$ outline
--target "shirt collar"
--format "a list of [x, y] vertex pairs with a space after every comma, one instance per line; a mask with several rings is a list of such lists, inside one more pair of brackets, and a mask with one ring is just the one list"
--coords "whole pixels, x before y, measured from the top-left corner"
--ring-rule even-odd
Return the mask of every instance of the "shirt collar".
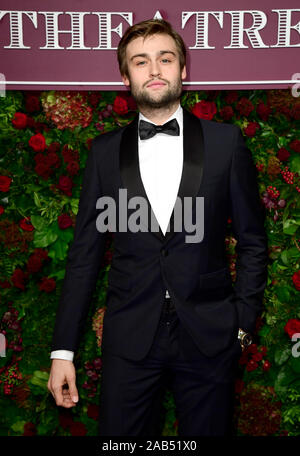
[[[179, 104], [178, 108], [177, 109], [165, 122], [165, 123], [175, 118], [177, 119], [180, 129], [180, 135], [182, 135], [183, 127], [183, 110], [181, 105]], [[154, 124], [154, 122], [153, 122], [147, 118], [140, 112], [139, 113], [139, 120], [144, 120]]]

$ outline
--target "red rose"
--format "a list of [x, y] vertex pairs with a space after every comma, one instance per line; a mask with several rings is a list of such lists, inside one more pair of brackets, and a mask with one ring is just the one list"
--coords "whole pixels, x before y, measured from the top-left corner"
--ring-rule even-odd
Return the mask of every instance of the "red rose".
[[300, 291], [300, 270], [299, 270], [295, 272], [292, 277], [292, 280], [296, 289], [296, 290]]
[[239, 378], [235, 380], [235, 386], [234, 390], [236, 394], [240, 394], [244, 388], [245, 384], [243, 380]]
[[79, 159], [79, 155], [77, 150], [73, 150], [68, 147], [68, 145], [65, 145], [62, 150], [62, 152], [63, 158], [65, 163], [70, 163], [68, 162], [76, 161]]
[[263, 358], [263, 356], [261, 352], [258, 352], [252, 355], [252, 359], [257, 362], [261, 361]]
[[28, 422], [24, 424], [24, 430], [23, 435], [26, 436], [31, 436], [36, 435], [36, 429], [35, 424], [31, 422]]
[[24, 282], [26, 277], [25, 273], [19, 268], [16, 268], [11, 278], [12, 281], [14, 286], [20, 289], [25, 290], [25, 286]]
[[228, 92], [225, 97], [225, 99], [226, 103], [231, 104], [235, 102], [236, 100], [237, 102], [238, 96], [238, 92], [234, 90], [232, 91], [228, 91]]
[[251, 112], [253, 111], [254, 107], [251, 101], [245, 97], [242, 97], [238, 102], [236, 106], [236, 108], [239, 112], [242, 115], [248, 117]]
[[28, 116], [27, 117], [27, 127], [34, 129], [36, 124], [36, 121], [32, 118]]
[[289, 336], [292, 339], [293, 334], [298, 333], [300, 333], [300, 320], [296, 319], [289, 319], [284, 328], [284, 330]]
[[258, 365], [255, 361], [251, 359], [246, 365], [246, 369], [249, 373], [250, 372], [257, 369]]
[[67, 168], [68, 173], [72, 176], [78, 174], [79, 170], [79, 166], [78, 162], [74, 161], [72, 161], [68, 163]]
[[232, 107], [227, 105], [228, 106], [223, 107], [220, 111], [220, 113], [221, 117], [225, 120], [229, 120], [233, 117], [234, 113]]
[[300, 140], [296, 139], [292, 141], [289, 145], [290, 148], [296, 152], [300, 153]]
[[262, 368], [264, 372], [265, 371], [266, 372], [270, 369], [271, 365], [270, 361], [266, 360], [263, 364]]
[[62, 409], [59, 413], [59, 420], [60, 426], [66, 429], [74, 422], [73, 420], [73, 416], [70, 410], [68, 409]]
[[133, 97], [126, 92], [123, 92], [119, 93], [119, 96], [125, 100], [127, 104], [128, 108], [128, 110], [133, 110], [133, 111], [137, 109], [137, 106], [135, 101]]
[[4, 212], [4, 207], [2, 206], [0, 206], [0, 214], [1, 216]]
[[44, 291], [48, 293], [52, 292], [55, 288], [56, 287], [56, 283], [55, 279], [46, 277], [43, 277], [41, 282], [39, 285], [39, 287], [40, 291]]
[[40, 152], [44, 151], [46, 147], [46, 143], [45, 138], [41, 133], [38, 133], [34, 135], [29, 139], [29, 144], [35, 152]]
[[34, 157], [34, 159], [37, 164], [42, 163], [46, 163], [47, 159], [46, 161], [46, 156], [42, 153], [37, 153]]
[[47, 259], [48, 257], [47, 251], [44, 250], [40, 248], [36, 248], [34, 252], [29, 258], [27, 264], [27, 271], [30, 273], [38, 272], [42, 267], [43, 263], [43, 261]]
[[42, 262], [41, 258], [40, 258], [33, 254], [33, 255], [30, 256], [27, 263], [27, 269], [29, 273], [31, 273], [38, 272], [42, 267]]
[[72, 189], [73, 183], [71, 179], [67, 176], [61, 176], [60, 175], [59, 180], [58, 188], [64, 193], [68, 196], [72, 196]]
[[72, 226], [72, 221], [71, 217], [67, 214], [63, 214], [59, 216], [58, 217], [58, 224], [60, 229], [67, 229], [68, 227]]
[[7, 288], [11, 288], [11, 285], [8, 280], [5, 280], [1, 282], [0, 280], [0, 285], [3, 289]]
[[263, 102], [259, 103], [256, 109], [256, 111], [259, 116], [263, 121], [267, 121], [269, 116], [271, 112], [271, 108], [267, 105], [266, 106]]
[[53, 171], [48, 164], [40, 162], [35, 167], [35, 172], [41, 177], [46, 180], [48, 179], [53, 172]]
[[46, 161], [48, 165], [53, 167], [57, 169], [58, 168], [60, 167], [60, 159], [56, 152], [49, 152], [46, 157]]
[[97, 421], [99, 416], [99, 406], [98, 406], [94, 404], [89, 404], [88, 406], [87, 413], [88, 417]]
[[14, 128], [19, 129], [24, 129], [27, 125], [27, 118], [26, 114], [20, 112], [16, 112], [12, 120], [12, 125], [13, 123]]
[[255, 135], [256, 134], [256, 130], [260, 128], [258, 123], [256, 122], [249, 122], [249, 123], [245, 129], [244, 127], [244, 132], [247, 136], [251, 137]]
[[254, 354], [258, 353], [258, 349], [257, 344], [253, 343], [247, 348], [247, 352], [253, 354]]
[[99, 92], [92, 92], [88, 97], [88, 101], [91, 106], [96, 107], [98, 104], [102, 96]]
[[128, 106], [126, 101], [123, 97], [117, 96], [116, 97], [114, 101], [113, 108], [113, 110], [119, 115], [123, 115], [128, 113]]
[[39, 97], [35, 95], [31, 95], [27, 94], [26, 97], [25, 103], [25, 107], [26, 111], [31, 113], [40, 110], [40, 104]]
[[92, 145], [93, 138], [88, 138], [86, 141], [86, 145], [89, 151], [91, 149], [91, 145]]
[[290, 155], [289, 151], [283, 147], [282, 147], [278, 150], [277, 155], [278, 159], [283, 162], [288, 160], [288, 159]]
[[86, 435], [87, 431], [85, 426], [84, 423], [80, 422], [73, 422], [70, 426], [69, 430], [70, 430], [71, 435], [76, 436], [82, 436]]
[[34, 230], [34, 226], [31, 224], [30, 217], [26, 218], [24, 218], [19, 222], [19, 226], [25, 231], [29, 231], [30, 232]]
[[9, 190], [12, 179], [7, 176], [4, 176], [0, 175], [0, 191], [4, 192], [8, 192]]
[[58, 142], [53, 142], [48, 146], [47, 150], [48, 154], [53, 153], [51, 152], [55, 152], [55, 153], [59, 151], [60, 149], [60, 143]]
[[192, 113], [199, 118], [201, 118], [211, 120], [217, 112], [216, 104], [212, 101], [201, 100], [201, 101], [195, 104], [192, 109]]

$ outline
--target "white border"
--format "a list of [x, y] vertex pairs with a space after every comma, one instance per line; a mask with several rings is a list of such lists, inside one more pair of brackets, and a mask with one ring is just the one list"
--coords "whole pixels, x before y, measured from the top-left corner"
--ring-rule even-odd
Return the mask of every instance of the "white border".
[[[114, 86], [118, 85], [123, 86], [123, 82], [88, 82], [78, 81], [80, 82], [68, 81], [63, 82], [61, 81], [6, 81], [7, 85], [60, 85], [68, 85], [99, 86]], [[233, 84], [237, 85], [248, 84], [290, 84], [299, 83], [298, 79], [293, 80], [273, 80], [251, 81], [189, 81], [191, 82], [184, 81], [182, 85], [228, 85]]]

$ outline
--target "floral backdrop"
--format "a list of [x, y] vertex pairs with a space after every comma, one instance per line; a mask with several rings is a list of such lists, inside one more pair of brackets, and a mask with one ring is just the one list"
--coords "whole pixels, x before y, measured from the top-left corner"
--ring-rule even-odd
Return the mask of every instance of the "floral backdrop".
[[[2, 344], [0, 355], [0, 435], [97, 435], [98, 403], [101, 373], [101, 341], [108, 272], [114, 246], [113, 233], [110, 235], [80, 347], [74, 358], [80, 401], [74, 409], [57, 407], [47, 388], [50, 365], [50, 349], [55, 318], [65, 270], [67, 251], [72, 241], [83, 172], [93, 137], [128, 124], [138, 112], [135, 103], [128, 92], [9, 91], [0, 101], [0, 333]], [[297, 336], [300, 332], [300, 212], [300, 100], [288, 90], [192, 91], [183, 93], [182, 104], [199, 117], [220, 122], [234, 123], [240, 126], [257, 168], [261, 201], [266, 213], [265, 224], [269, 241], [269, 276], [264, 298], [264, 309], [257, 321], [254, 343], [240, 357], [235, 390], [234, 428], [237, 435], [258, 436], [300, 436], [300, 349], [297, 345]], [[166, 389], [163, 405], [162, 435], [177, 435], [177, 422], [172, 394]], [[231, 220], [228, 218], [227, 253], [233, 281], [235, 280], [236, 242], [231, 232]]]

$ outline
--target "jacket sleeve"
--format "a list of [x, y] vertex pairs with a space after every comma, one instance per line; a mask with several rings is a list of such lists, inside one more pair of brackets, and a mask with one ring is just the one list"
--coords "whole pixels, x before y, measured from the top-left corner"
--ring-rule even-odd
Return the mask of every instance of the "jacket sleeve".
[[256, 319], [262, 308], [264, 290], [267, 283], [268, 267], [268, 244], [266, 232], [264, 226], [265, 213], [259, 194], [257, 178], [257, 171], [250, 151], [246, 145], [240, 128], [235, 126], [236, 132], [234, 142], [230, 176], [230, 196], [231, 214], [233, 235], [237, 241], [236, 248], [237, 257], [236, 266], [236, 279], [234, 290], [239, 319], [239, 327], [248, 332], [254, 332]]
[[84, 171], [78, 211], [76, 218], [73, 243], [69, 249], [67, 257], [66, 272], [64, 280], [55, 323], [51, 350], [54, 351], [63, 349], [75, 352], [78, 347], [88, 312], [92, 295], [94, 291], [105, 248], [107, 232], [101, 233], [96, 229], [96, 220], [99, 213], [96, 209], [96, 203], [102, 192], [98, 167], [96, 161], [97, 149], [99, 152], [99, 136], [93, 140]]

